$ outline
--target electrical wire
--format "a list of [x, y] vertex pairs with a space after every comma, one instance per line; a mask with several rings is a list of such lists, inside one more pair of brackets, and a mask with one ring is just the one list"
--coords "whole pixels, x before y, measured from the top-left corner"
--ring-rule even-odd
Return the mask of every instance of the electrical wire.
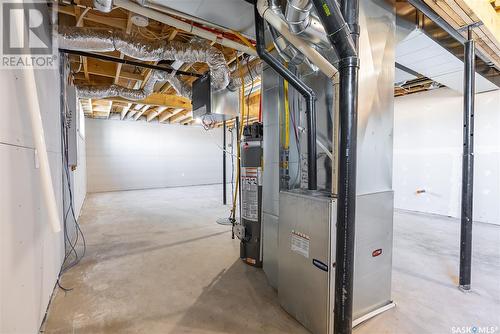
[[[238, 192], [240, 177], [240, 165], [239, 161], [240, 157], [240, 142], [242, 135], [243, 131], [243, 127], [241, 123], [239, 130], [239, 133], [237, 133], [236, 144], [237, 142], [237, 158], [238, 162], [237, 169], [237, 177], [236, 181], [235, 190], [233, 194], [233, 205], [231, 211], [231, 219], [233, 223], [233, 233], [234, 231], [234, 226], [236, 214], [236, 197]], [[241, 88], [241, 119], [243, 124], [244, 116], [244, 112], [245, 98], [244, 89], [245, 85], [243, 72], [238, 56], [236, 60], [242, 85]]]
[[79, 66], [77, 70], [70, 73], [73, 74], [73, 75], [77, 73], [78, 73], [82, 70], [83, 62], [83, 57], [81, 56], [79, 56]]
[[[231, 133], [231, 178], [231, 194], [235, 193], [234, 192], [234, 156], [235, 158], [234, 151], [234, 132], [235, 128], [233, 127], [232, 127], [227, 130]], [[234, 200], [233, 196], [231, 196], [232, 204], [233, 207], [234, 205]], [[231, 217], [231, 212], [229, 217], [230, 219]]]
[[[85, 255], [86, 251], [86, 240], [78, 222], [74, 208], [73, 201], [73, 192], [71, 184], [69, 166], [68, 137], [68, 132], [71, 122], [71, 113], [68, 109], [65, 94], [61, 100], [61, 137], [62, 161], [63, 173], [62, 177], [63, 181], [63, 208], [66, 208], [66, 193], [65, 188], [67, 187], [69, 199], [68, 208], [64, 211], [63, 222], [63, 228], [65, 247], [65, 255], [55, 284], [65, 292], [73, 290], [63, 286], [60, 281], [64, 273], [78, 264]], [[70, 238], [68, 231], [69, 223], [69, 218], [72, 218], [75, 234], [74, 238]], [[79, 254], [78, 249], [79, 243], [81, 243], [81, 254]], [[64, 73], [63, 69], [60, 73]]]
[[[217, 125], [217, 121], [215, 117], [212, 115], [203, 115], [201, 119], [201, 124], [206, 131], [213, 129]], [[207, 120], [208, 118], [208, 122]]]
[[299, 183], [301, 165], [300, 163], [301, 159], [300, 140], [300, 138], [298, 134], [298, 127], [297, 127], [295, 114], [296, 112], [300, 115], [300, 111], [299, 107], [300, 105], [299, 101], [300, 97], [295, 90], [292, 90], [292, 98], [293, 108], [289, 114], [292, 124], [294, 131], [295, 142], [297, 151], [298, 160], [298, 164], [296, 170], [296, 174], [293, 182], [294, 186], [298, 181]]
[[[71, 184], [69, 166], [68, 167], [69, 161], [68, 142], [67, 140], [68, 134], [67, 130], [69, 125], [67, 123], [63, 130], [63, 145], [64, 149], [63, 154], [64, 157], [63, 166], [65, 173], [66, 185], [68, 189], [69, 201], [69, 206], [66, 212], [64, 222], [66, 234], [67, 233], [68, 221], [68, 216], [70, 212], [72, 217], [76, 234], [73, 242], [70, 241], [68, 235], [67, 238], [70, 242], [69, 243], [69, 251], [66, 252], [66, 256], [63, 262], [62, 272], [65, 272], [79, 263], [84, 256], [86, 252], [86, 241], [83, 233], [77, 220], [76, 214], [74, 209], [73, 200], [73, 192]], [[78, 255], [77, 248], [80, 235], [83, 243], [83, 250], [81, 255]], [[74, 261], [69, 261], [70, 256], [73, 252], [74, 256]]]
[[249, 121], [250, 105], [250, 97], [252, 93], [254, 86], [254, 79], [250, 69], [249, 62], [249, 58], [247, 58], [246, 61], [247, 70], [250, 75], [251, 79], [251, 87], [248, 95], [247, 96], [247, 115], [246, 124], [249, 125]]

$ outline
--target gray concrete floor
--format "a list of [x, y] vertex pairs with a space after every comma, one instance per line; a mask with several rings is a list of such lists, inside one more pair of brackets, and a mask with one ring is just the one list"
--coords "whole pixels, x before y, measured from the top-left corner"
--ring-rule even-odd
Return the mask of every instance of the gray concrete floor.
[[[47, 333], [308, 333], [305, 329], [280, 308], [275, 291], [270, 288], [262, 271], [245, 265], [238, 259], [239, 249], [238, 240], [231, 240], [229, 227], [216, 224], [216, 219], [227, 215], [229, 209], [220, 205], [220, 186], [203, 186], [92, 194], [88, 195], [81, 218], [82, 227], [88, 242], [88, 254], [82, 262], [63, 276], [62, 285], [74, 289], [66, 293], [60, 290], [55, 292], [43, 330]], [[457, 220], [435, 216], [395, 212], [393, 295], [396, 307], [356, 327], [355, 334], [392, 333], [458, 333], [455, 327], [490, 327], [500, 334], [500, 227], [477, 223], [474, 228], [473, 291], [465, 295], [457, 289], [459, 224]]]

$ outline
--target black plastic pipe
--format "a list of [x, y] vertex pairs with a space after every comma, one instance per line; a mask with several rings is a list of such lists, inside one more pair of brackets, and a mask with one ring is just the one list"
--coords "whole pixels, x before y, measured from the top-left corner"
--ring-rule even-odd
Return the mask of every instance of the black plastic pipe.
[[469, 26], [468, 35], [468, 39], [465, 44], [464, 51], [464, 113], [463, 118], [464, 122], [463, 131], [463, 149], [462, 172], [461, 211], [460, 257], [459, 282], [459, 287], [463, 290], [470, 290], [471, 284], [472, 227], [473, 221], [473, 187], [474, 153], [474, 139], [473, 141], [474, 127], [475, 91], [475, 60], [474, 56], [475, 46], [472, 36], [472, 30]]
[[351, 35], [351, 31], [342, 14], [339, 4], [335, 1], [313, 0], [313, 3], [318, 13], [321, 22], [327, 33], [330, 42], [341, 59], [344, 58], [357, 56], [356, 47]]
[[312, 0], [327, 34], [330, 42], [336, 51], [340, 59], [339, 66], [340, 79], [339, 94], [339, 148], [337, 222], [336, 241], [334, 319], [334, 334], [352, 334], [353, 288], [355, 237], [356, 178], [358, 86], [359, 58], [358, 59], [359, 19], [359, 0], [343, 0], [339, 6], [336, 0]]
[[264, 19], [261, 17], [255, 3], [255, 16], [256, 38], [256, 49], [259, 56], [265, 62], [299, 92], [304, 98], [306, 102], [307, 130], [307, 150], [308, 172], [308, 190], [317, 190], [317, 159], [316, 136], [316, 110], [315, 105], [316, 97], [314, 91], [309, 87], [300, 79], [267, 51], [265, 45], [265, 38]]
[[223, 120], [223, 152], [222, 163], [223, 165], [222, 172], [223, 194], [223, 205], [227, 205], [227, 194], [226, 185], [227, 187], [226, 180], [226, 145], [226, 120]]

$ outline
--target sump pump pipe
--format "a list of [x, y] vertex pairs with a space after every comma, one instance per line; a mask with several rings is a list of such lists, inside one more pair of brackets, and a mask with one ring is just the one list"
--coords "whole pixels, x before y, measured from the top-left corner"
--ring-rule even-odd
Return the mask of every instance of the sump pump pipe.
[[316, 99], [314, 91], [309, 87], [279, 61], [275, 58], [266, 50], [265, 41], [264, 20], [259, 13], [258, 4], [256, 4], [255, 11], [256, 41], [256, 46], [257, 52], [262, 60], [263, 60], [280, 75], [286, 80], [305, 98], [306, 102], [307, 125], [308, 129], [307, 134], [307, 146], [308, 150], [307, 154], [308, 170], [308, 190], [317, 190], [317, 162], [316, 158], [317, 154], [316, 145], [316, 118], [315, 101]]
[[357, 136], [357, 113], [359, 60], [358, 53], [359, 25], [359, 0], [341, 0], [341, 8], [336, 0], [312, 0], [331, 43], [340, 58], [339, 113], [339, 126], [340, 130], [339, 147], [337, 223], [336, 242], [335, 296], [334, 305], [334, 334], [352, 334], [353, 288], [355, 237], [356, 174]]

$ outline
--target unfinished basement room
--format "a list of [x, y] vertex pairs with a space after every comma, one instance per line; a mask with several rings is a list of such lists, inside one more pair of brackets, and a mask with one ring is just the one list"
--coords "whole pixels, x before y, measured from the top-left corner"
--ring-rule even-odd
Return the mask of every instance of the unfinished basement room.
[[500, 334], [500, 0], [1, 0], [0, 125], [0, 334], [184, 334]]

